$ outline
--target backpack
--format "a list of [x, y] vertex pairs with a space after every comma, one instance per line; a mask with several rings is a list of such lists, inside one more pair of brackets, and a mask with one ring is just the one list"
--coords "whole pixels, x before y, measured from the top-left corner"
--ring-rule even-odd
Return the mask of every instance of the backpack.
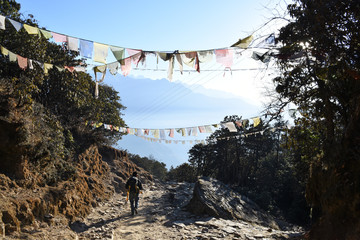
[[135, 193], [139, 192], [138, 181], [138, 179], [134, 177], [131, 177], [128, 181], [128, 186], [129, 192], [137, 192]]

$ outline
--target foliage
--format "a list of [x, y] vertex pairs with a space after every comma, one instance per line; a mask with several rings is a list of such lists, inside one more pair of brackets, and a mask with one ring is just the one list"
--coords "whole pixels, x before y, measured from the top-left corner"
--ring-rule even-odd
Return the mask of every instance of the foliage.
[[[34, 63], [34, 69], [20, 69], [16, 62], [9, 62], [9, 58], [0, 55], [0, 93], [1, 97], [0, 112], [1, 139], [4, 139], [0, 151], [5, 160], [0, 163], [1, 171], [22, 178], [20, 167], [25, 159], [40, 171], [49, 168], [53, 172], [49, 178], [45, 172], [42, 178], [54, 180], [46, 180], [46, 183], [55, 182], [63, 178], [65, 172], [73, 172], [69, 164], [75, 153], [83, 150], [92, 144], [111, 144], [121, 138], [121, 132], [94, 129], [84, 124], [88, 121], [97, 121], [119, 126], [125, 125], [121, 117], [121, 112], [124, 108], [120, 103], [120, 98], [115, 90], [109, 86], [99, 85], [100, 94], [98, 100], [94, 96], [95, 84], [90, 75], [80, 72], [60, 71], [54, 67], [46, 74], [39, 64]], [[24, 57], [44, 63], [49, 63], [59, 66], [72, 66], [84, 65], [84, 60], [79, 57], [77, 52], [67, 50], [65, 46], [58, 45], [36, 35], [29, 35], [23, 28], [18, 32], [14, 29], [10, 22], [6, 20], [6, 30], [0, 30], [0, 44], [11, 51]], [[35, 19], [29, 14], [30, 18], [25, 18], [20, 12], [20, 4], [10, 0], [1, 0], [0, 9], [0, 14], [20, 22], [39, 27]], [[12, 141], [12, 136], [16, 136], [17, 141]]]
[[154, 157], [150, 155], [149, 157], [142, 157], [136, 154], [133, 154], [129, 153], [128, 155], [129, 159], [137, 165], [141, 167], [152, 174], [153, 175], [158, 179], [161, 180], [165, 180], [166, 175], [167, 173], [166, 164], [162, 162], [157, 161]]
[[282, 44], [277, 62], [281, 70], [280, 75], [274, 79], [279, 97], [277, 105], [283, 107], [289, 102], [295, 103], [298, 107], [298, 113], [294, 128], [290, 131], [289, 140], [289, 148], [295, 156], [298, 176], [307, 176], [302, 179], [307, 185], [306, 196], [314, 211], [319, 212], [320, 216], [311, 233], [312, 238], [341, 239], [355, 239], [360, 233], [360, 209], [354, 206], [359, 206], [360, 192], [359, 140], [360, 128], [360, 26], [359, 1], [322, 0], [316, 1], [298, 0], [288, 6], [292, 20], [288, 25], [281, 29], [278, 41]]
[[172, 165], [171, 167], [168, 173], [167, 172], [166, 180], [170, 181], [183, 182], [188, 182], [192, 183], [196, 181], [197, 177], [196, 176], [194, 167], [187, 163], [184, 163], [174, 168]]

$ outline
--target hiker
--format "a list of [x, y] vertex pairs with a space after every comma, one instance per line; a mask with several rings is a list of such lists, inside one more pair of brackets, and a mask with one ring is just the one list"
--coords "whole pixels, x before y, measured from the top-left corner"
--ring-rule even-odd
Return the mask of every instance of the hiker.
[[131, 215], [137, 214], [138, 203], [140, 190], [143, 190], [141, 181], [137, 178], [137, 172], [133, 172], [132, 176], [128, 179], [125, 186], [128, 192], [129, 199], [131, 208]]

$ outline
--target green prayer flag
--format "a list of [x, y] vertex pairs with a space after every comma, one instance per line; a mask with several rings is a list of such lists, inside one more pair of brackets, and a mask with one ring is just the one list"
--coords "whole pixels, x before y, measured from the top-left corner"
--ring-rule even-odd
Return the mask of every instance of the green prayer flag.
[[110, 46], [110, 48], [114, 56], [118, 61], [124, 58], [124, 52], [125, 54], [124, 48], [114, 46]]
[[40, 31], [45, 38], [48, 39], [52, 38], [52, 36], [51, 32], [41, 29], [40, 30]]

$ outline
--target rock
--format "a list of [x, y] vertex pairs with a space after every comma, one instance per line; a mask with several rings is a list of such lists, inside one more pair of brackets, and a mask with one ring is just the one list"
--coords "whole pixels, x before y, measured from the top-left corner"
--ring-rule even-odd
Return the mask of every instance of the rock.
[[248, 222], [257, 224], [275, 229], [279, 229], [278, 225], [272, 217], [264, 211], [259, 208], [258, 205], [246, 197], [239, 194], [230, 189], [228, 186], [217, 180], [205, 177], [203, 177], [198, 179], [195, 185], [192, 198], [186, 208], [191, 212], [198, 215], [202, 215], [207, 214], [219, 218], [237, 220], [242, 220]]

